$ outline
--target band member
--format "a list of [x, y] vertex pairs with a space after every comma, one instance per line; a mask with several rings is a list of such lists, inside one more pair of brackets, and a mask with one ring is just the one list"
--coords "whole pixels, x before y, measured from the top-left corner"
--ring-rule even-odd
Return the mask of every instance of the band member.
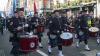
[[50, 55], [52, 51], [51, 48], [58, 46], [59, 53], [58, 56], [64, 56], [62, 52], [62, 38], [61, 40], [60, 35], [64, 29], [63, 29], [66, 24], [65, 25], [65, 20], [64, 19], [66, 18], [61, 18], [60, 13], [59, 15], [59, 11], [54, 11], [54, 13], [55, 15], [51, 17], [50, 16], [49, 23], [49, 30], [48, 37], [49, 35], [49, 39], [48, 43], [49, 41], [48, 45], [49, 43], [48, 47], [48, 51]]
[[28, 21], [26, 17], [25, 19], [24, 12], [24, 8], [20, 8], [19, 15], [19, 17], [18, 22], [19, 22], [17, 30], [22, 30], [20, 29], [24, 30], [21, 32], [30, 32], [30, 31], [29, 27], [30, 29], [29, 25], [29, 21]]
[[[98, 17], [96, 17], [94, 22], [96, 22], [94, 24], [96, 25], [94, 26], [100, 29], [100, 20]], [[100, 30], [99, 31], [97, 35], [97, 45], [100, 45]]]
[[15, 55], [13, 56], [18, 56], [19, 52], [18, 48], [19, 49], [18, 39], [17, 36], [16, 27], [17, 29], [18, 20], [19, 16], [18, 18], [18, 11], [15, 11], [14, 13], [14, 17], [10, 18], [10, 21], [8, 22], [9, 24], [8, 28], [12, 35], [10, 37], [10, 42], [12, 42], [13, 47], [11, 51], [11, 54]]
[[42, 45], [41, 42], [42, 33], [41, 32], [37, 32], [37, 28], [41, 23], [39, 16], [38, 18], [38, 13], [36, 11], [33, 18], [32, 16], [30, 23], [31, 25], [31, 30], [35, 33], [33, 34], [37, 34], [39, 38], [39, 47], [42, 48], [44, 47]]
[[94, 23], [93, 12], [89, 12], [88, 16], [86, 17], [88, 17], [87, 20], [88, 27], [93, 27], [94, 25]]
[[88, 46], [88, 37], [89, 39], [88, 34], [88, 28], [87, 19], [88, 17], [86, 12], [87, 12], [85, 9], [83, 12], [82, 10], [82, 15], [78, 17], [78, 20], [76, 20], [77, 24], [76, 22], [77, 27], [76, 30], [78, 37], [79, 41], [77, 43], [77, 47], [79, 47], [80, 42], [84, 41], [85, 45], [85, 50], [90, 51], [90, 48]]
[[[99, 30], [98, 34], [99, 38], [97, 39], [97, 43], [100, 44], [100, 30]], [[98, 24], [99, 22], [98, 27], [100, 29], [100, 19], [97, 21], [99, 21]]]
[[76, 40], [77, 38], [79, 27], [81, 15], [81, 11], [79, 14], [78, 12], [76, 18], [74, 22], [75, 32], [75, 36]]
[[[65, 29], [67, 30], [68, 26], [71, 24], [68, 22], [68, 17], [67, 16], [69, 15], [66, 15], [66, 11], [63, 11], [61, 15], [61, 19], [63, 19], [64, 26], [63, 24], [63, 27], [65, 27], [61, 29]], [[62, 30], [64, 31], [66, 30]], [[66, 27], [67, 27], [67, 28], [66, 28]]]
[[[16, 29], [18, 22], [18, 17], [19, 19], [18, 15], [18, 11], [16, 11], [15, 10], [14, 15], [13, 17], [9, 19], [8, 24], [8, 29], [12, 35], [11, 37], [17, 38], [16, 37], [16, 33], [17, 35], [16, 30]], [[12, 42], [17, 40], [11, 39], [9, 40]]]
[[0, 31], [2, 35], [3, 33], [3, 19], [0, 15]]
[[21, 54], [25, 52], [22, 52], [18, 49], [20, 49], [19, 40], [20, 38], [18, 36], [19, 33], [22, 34], [25, 32], [28, 32], [27, 28], [26, 30], [27, 26], [25, 29], [25, 24], [27, 24], [27, 22], [24, 16], [24, 9], [23, 8], [19, 8], [19, 11], [17, 12], [15, 12], [15, 16], [11, 19], [10, 23], [10, 27], [11, 26], [13, 31], [10, 32], [13, 33], [13, 37], [11, 39], [13, 47], [11, 53], [12, 54], [15, 56], [19, 56]]

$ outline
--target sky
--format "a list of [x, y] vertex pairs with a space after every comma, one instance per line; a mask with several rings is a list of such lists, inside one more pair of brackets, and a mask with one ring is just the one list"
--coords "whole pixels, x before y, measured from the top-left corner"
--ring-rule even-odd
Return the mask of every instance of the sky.
[[8, 0], [0, 0], [0, 11], [4, 11], [4, 7], [6, 6]]

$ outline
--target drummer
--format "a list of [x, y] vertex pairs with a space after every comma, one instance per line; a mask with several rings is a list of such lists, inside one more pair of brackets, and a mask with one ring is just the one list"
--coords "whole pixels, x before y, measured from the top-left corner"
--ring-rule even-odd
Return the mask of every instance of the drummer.
[[[63, 11], [61, 14], [61, 19], [63, 19], [63, 23], [64, 23], [63, 27], [63, 31], [64, 31], [69, 30], [67, 28], [69, 27], [70, 23], [68, 20], [68, 15], [65, 14], [67, 14], [66, 11]], [[66, 30], [64, 30], [64, 29], [65, 29]]]
[[38, 12], [35, 12], [34, 15], [34, 17], [32, 17], [30, 23], [31, 27], [31, 31], [33, 31], [35, 35], [36, 34], [37, 34], [39, 38], [39, 47], [42, 48], [43, 48], [42, 44], [41, 43], [42, 39], [41, 41], [42, 34], [43, 33], [39, 32], [36, 31], [37, 27], [38, 26], [39, 26], [41, 22], [40, 23], [40, 19], [38, 15]]
[[[27, 22], [24, 15], [24, 8], [18, 8], [18, 10], [19, 11], [15, 12], [15, 17], [13, 17], [10, 23], [10, 24], [12, 27], [13, 32], [14, 34], [13, 38], [14, 42], [12, 42], [14, 46], [12, 51], [12, 53], [14, 49], [14, 52], [15, 50], [14, 55], [19, 55], [20, 51], [19, 50], [20, 46], [19, 45], [19, 39], [18, 34], [20, 33], [21, 34], [25, 32], [27, 32], [29, 31], [24, 28], [24, 27]], [[19, 31], [20, 30], [22, 31]]]
[[[97, 38], [97, 44], [100, 45], [100, 30], [99, 30]], [[98, 20], [94, 22], [96, 23], [98, 24], [96, 24], [99, 29], [100, 29], [100, 19], [99, 18], [95, 18]]]
[[[14, 12], [14, 16], [10, 19], [9, 26], [9, 31], [14, 35], [11, 37], [17, 38], [17, 28], [19, 25], [19, 20], [18, 22], [19, 18], [19, 12], [17, 8], [17, 11]], [[16, 41], [18, 40], [14, 40], [12, 41]]]
[[17, 33], [16, 29], [18, 25], [18, 17], [19, 19], [18, 11], [15, 11], [14, 13], [14, 17], [11, 18], [9, 22], [9, 30], [12, 35], [10, 36], [10, 40], [12, 43], [13, 47], [11, 51], [11, 55], [12, 54], [16, 56], [19, 54], [19, 50], [18, 52], [19, 47], [18, 42]]
[[62, 52], [62, 41], [60, 37], [61, 32], [62, 34], [63, 29], [61, 28], [65, 28], [63, 27], [67, 25], [65, 24], [66, 22], [65, 16], [63, 16], [63, 19], [59, 13], [59, 11], [54, 11], [54, 13], [52, 15], [54, 16], [50, 17], [49, 22], [49, 33], [48, 34], [49, 38], [49, 42], [48, 45], [49, 43], [48, 47], [48, 51], [50, 55], [52, 51], [52, 49], [51, 51], [52, 47], [54, 47], [58, 46], [58, 50], [59, 50], [58, 56], [64, 56]]
[[77, 43], [77, 47], [79, 47], [80, 42], [84, 41], [85, 45], [85, 50], [90, 51], [90, 48], [88, 46], [88, 37], [89, 39], [88, 34], [88, 30], [87, 17], [88, 17], [87, 14], [87, 10], [81, 11], [81, 14], [82, 12], [81, 16], [79, 16], [77, 21], [78, 23], [77, 22], [77, 26], [76, 30], [77, 28], [77, 33], [79, 41]]
[[3, 18], [4, 17], [0, 16], [0, 31], [3, 36]]
[[[98, 24], [100, 30], [100, 19], [99, 20], [99, 26]], [[100, 36], [100, 31], [99, 32], [99, 38]]]

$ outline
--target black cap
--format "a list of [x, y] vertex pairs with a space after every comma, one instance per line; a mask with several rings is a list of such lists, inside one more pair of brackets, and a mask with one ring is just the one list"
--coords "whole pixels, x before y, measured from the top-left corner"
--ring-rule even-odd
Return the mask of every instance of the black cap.
[[14, 13], [17, 13], [19, 11], [14, 11]]
[[19, 8], [19, 11], [24, 11], [24, 8]]
[[66, 10], [63, 10], [62, 13], [65, 14], [66, 14]]
[[86, 12], [88, 11], [86, 10], [82, 10], [81, 13]]
[[14, 11], [19, 12], [20, 10], [20, 8], [16, 8], [16, 10]]
[[38, 14], [38, 12], [34, 12], [34, 14]]
[[66, 9], [66, 12], [71, 11], [71, 9]]
[[59, 10], [58, 10], [56, 10], [52, 13], [59, 12]]

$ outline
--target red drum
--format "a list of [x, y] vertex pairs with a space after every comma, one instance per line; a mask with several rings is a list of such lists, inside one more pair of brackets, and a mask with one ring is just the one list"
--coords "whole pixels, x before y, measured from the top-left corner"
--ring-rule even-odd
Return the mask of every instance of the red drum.
[[68, 32], [63, 32], [65, 33], [62, 33], [60, 37], [61, 37], [62, 41], [62, 45], [65, 46], [71, 46], [73, 42], [73, 35], [72, 34]]
[[74, 27], [70, 27], [68, 28], [69, 32], [74, 32], [75, 28]]
[[44, 32], [44, 26], [40, 26], [42, 25], [38, 26], [37, 27], [37, 32]]
[[94, 37], [98, 36], [97, 35], [98, 30], [99, 32], [99, 28], [95, 27], [91, 27], [90, 29], [89, 27], [89, 36]]
[[37, 35], [29, 35], [31, 36], [27, 35], [21, 35], [20, 38], [20, 42], [19, 40], [20, 46], [21, 51], [28, 52], [35, 51], [37, 49], [38, 43], [38, 39]]

